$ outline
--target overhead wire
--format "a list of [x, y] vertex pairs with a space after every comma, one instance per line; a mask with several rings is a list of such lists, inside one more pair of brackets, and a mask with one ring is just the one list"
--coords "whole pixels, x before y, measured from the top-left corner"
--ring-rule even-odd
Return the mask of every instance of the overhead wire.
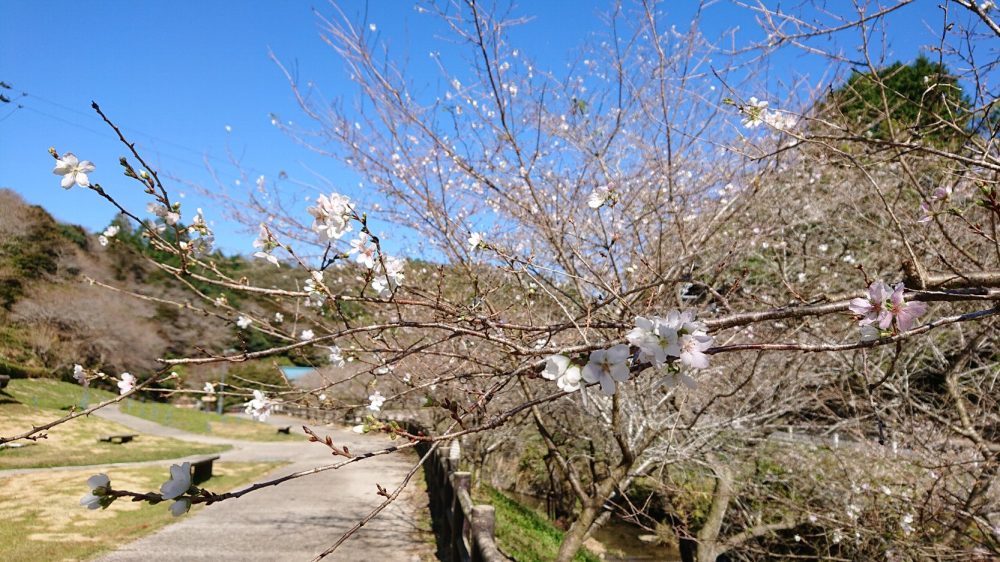
[[[19, 110], [24, 109], [45, 117], [91, 133], [105, 139], [118, 141], [117, 137], [106, 131], [102, 131], [68, 118], [44, 111], [26, 103], [37, 101], [83, 117], [89, 120], [93, 120], [94, 124], [104, 124], [97, 116], [68, 106], [64, 104], [42, 97], [27, 91], [18, 89], [20, 96], [11, 101], [18, 104], [0, 120], [1, 123]], [[137, 147], [154, 151], [161, 158], [196, 168], [205, 169], [206, 162], [197, 163], [171, 153], [163, 152], [156, 144], [161, 144], [198, 155], [204, 159], [223, 166], [234, 168], [239, 171], [259, 175], [265, 175], [259, 170], [239, 165], [231, 161], [212, 155], [205, 151], [197, 149], [153, 135], [133, 127], [122, 124], [121, 129], [154, 141], [154, 143], [136, 142]]]

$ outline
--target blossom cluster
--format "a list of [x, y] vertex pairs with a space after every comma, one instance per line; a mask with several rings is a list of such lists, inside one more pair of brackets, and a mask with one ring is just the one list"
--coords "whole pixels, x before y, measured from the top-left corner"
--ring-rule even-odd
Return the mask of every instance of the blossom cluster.
[[767, 101], [759, 100], [755, 97], [751, 97], [746, 105], [742, 106], [740, 110], [744, 117], [742, 123], [744, 127], [751, 129], [758, 128], [762, 123], [780, 131], [788, 131], [795, 127], [797, 120], [795, 116], [789, 113], [766, 109], [769, 105]]
[[[668, 366], [668, 358], [675, 358], [688, 367], [700, 369], [709, 367], [709, 360], [705, 352], [712, 346], [714, 339], [708, 335], [705, 325], [696, 321], [692, 312], [674, 311], [668, 313], [666, 317], [636, 318], [634, 327], [625, 338], [638, 350], [634, 364], [650, 363], [656, 367]], [[570, 392], [580, 389], [582, 381], [590, 384], [599, 383], [603, 394], [610, 395], [616, 393], [616, 383], [628, 381], [630, 371], [629, 360], [633, 354], [628, 344], [619, 344], [606, 349], [591, 351], [587, 363], [581, 367], [574, 364], [570, 358], [562, 355], [548, 356], [542, 376], [549, 380], [555, 380], [561, 390]], [[680, 381], [693, 386], [693, 379], [682, 375]], [[676, 374], [671, 374], [665, 382], [672, 384], [678, 380]]]
[[340, 239], [343, 235], [351, 230], [350, 222], [354, 215], [354, 208], [348, 197], [333, 192], [329, 197], [322, 195], [318, 196], [316, 206], [306, 209], [315, 218], [311, 229], [318, 233], [324, 240], [333, 240]]
[[904, 298], [905, 287], [902, 282], [891, 288], [881, 280], [877, 280], [868, 287], [868, 297], [852, 299], [849, 304], [849, 309], [861, 317], [859, 324], [862, 328], [863, 339], [876, 339], [881, 335], [881, 331], [889, 330], [895, 321], [896, 329], [900, 332], [909, 331], [913, 326], [917, 318], [926, 312], [927, 306], [924, 302], [907, 302]]
[[382, 297], [388, 297], [403, 282], [404, 276], [403, 269], [406, 263], [402, 259], [386, 255], [382, 253], [376, 241], [369, 233], [361, 231], [356, 239], [350, 241], [350, 249], [347, 255], [354, 255], [356, 262], [374, 273], [371, 283], [372, 288]]
[[265, 421], [271, 413], [274, 404], [266, 395], [259, 390], [253, 390], [253, 399], [245, 403], [245, 413], [252, 416], [255, 421]]
[[381, 409], [386, 399], [378, 390], [376, 390], [368, 397], [369, 401], [368, 409], [373, 412], [379, 412]]
[[[150, 501], [155, 504], [159, 501], [174, 500], [169, 509], [172, 514], [176, 517], [188, 512], [192, 504], [191, 495], [200, 491], [192, 486], [190, 461], [185, 463], [171, 465], [169, 469], [170, 477], [160, 488], [160, 499]], [[91, 476], [86, 482], [91, 491], [80, 499], [80, 505], [92, 510], [100, 508], [105, 509], [110, 506], [117, 497], [113, 493], [110, 479], [107, 474], [102, 473]]]
[[649, 318], [639, 317], [635, 318], [635, 327], [625, 336], [631, 344], [639, 348], [639, 361], [648, 361], [659, 367], [665, 366], [668, 357], [678, 358], [683, 364], [693, 368], [703, 369], [709, 366], [708, 356], [704, 352], [712, 346], [713, 338], [707, 335], [707, 330], [703, 323], [695, 321], [693, 313], [689, 311], [680, 312], [675, 310], [668, 313], [666, 318], [656, 317]]

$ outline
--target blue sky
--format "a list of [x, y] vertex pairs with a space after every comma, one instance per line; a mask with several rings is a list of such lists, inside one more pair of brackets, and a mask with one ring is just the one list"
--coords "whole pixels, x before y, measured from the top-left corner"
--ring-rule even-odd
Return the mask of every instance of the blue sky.
[[[270, 113], [288, 122], [303, 118], [281, 73], [268, 56], [269, 48], [304, 80], [313, 80], [329, 99], [350, 95], [353, 91], [333, 52], [321, 39], [313, 6], [329, 17], [334, 9], [322, 2], [244, 0], [200, 2], [182, 1], [102, 2], [5, 0], [0, 26], [0, 79], [14, 87], [6, 93], [15, 103], [0, 105], [0, 187], [11, 187], [31, 203], [42, 205], [59, 219], [99, 231], [110, 221], [112, 210], [87, 189], [62, 190], [46, 148], [50, 146], [96, 162], [97, 170], [91, 177], [137, 212], [147, 201], [136, 184], [121, 176], [117, 161], [126, 151], [89, 108], [93, 99], [123, 128], [155, 167], [185, 182], [238, 192], [246, 187], [229, 158], [237, 158], [252, 179], [261, 174], [270, 180], [284, 170], [305, 199], [328, 189], [327, 180], [349, 194], [359, 181], [335, 161], [307, 151], [271, 125]], [[557, 68], [589, 34], [602, 27], [600, 13], [611, 3], [579, 0], [523, 3], [516, 12], [534, 19], [514, 33], [514, 44], [543, 64]], [[432, 90], [441, 79], [426, 54], [431, 50], [447, 51], [455, 47], [427, 24], [429, 16], [416, 13], [412, 1], [341, 2], [344, 13], [376, 24], [380, 40], [391, 42], [394, 53], [409, 54], [412, 69]], [[939, 22], [936, 3], [923, 0], [898, 16], [899, 36], [892, 39], [893, 58], [912, 59], [924, 32], [924, 22]], [[255, 235], [225, 221], [195, 190], [175, 182], [173, 190], [187, 195], [181, 200], [189, 213], [201, 205], [214, 223], [220, 245], [227, 252], [248, 252]], [[710, 34], [739, 23], [753, 27], [744, 14], [721, 2], [708, 10], [705, 21]], [[672, 14], [668, 22], [686, 28], [694, 2], [665, 3]], [[793, 65], [798, 72], [810, 72], [808, 61]]]

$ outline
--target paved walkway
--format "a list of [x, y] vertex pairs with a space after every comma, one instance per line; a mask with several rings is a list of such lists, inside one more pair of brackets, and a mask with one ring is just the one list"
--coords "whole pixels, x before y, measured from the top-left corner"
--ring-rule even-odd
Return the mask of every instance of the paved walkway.
[[[205, 507], [195, 514], [180, 517], [177, 522], [123, 547], [99, 560], [110, 562], [147, 562], [155, 560], [267, 561], [289, 561], [310, 560], [335, 542], [344, 532], [382, 502], [383, 498], [377, 495], [376, 482], [391, 491], [399, 485], [416, 458], [415, 454], [406, 453], [380, 456], [341, 468], [289, 481], [277, 486], [256, 491], [241, 498]], [[426, 496], [411, 483], [397, 500], [325, 560], [392, 562], [434, 560], [433, 535], [415, 525], [414, 519], [427, 520]], [[105, 408], [97, 413], [142, 433], [205, 443], [232, 444], [235, 449], [221, 453], [221, 461], [284, 461], [292, 463], [270, 474], [269, 478], [331, 463], [344, 457], [333, 457], [325, 446], [305, 441], [246, 442], [188, 433], [124, 414], [116, 409]], [[380, 437], [359, 435], [338, 427], [311, 427], [321, 436], [329, 434], [337, 445], [347, 445], [353, 454], [380, 449], [393, 442]], [[268, 421], [275, 425], [290, 425], [300, 434], [302, 420], [278, 417]], [[171, 461], [156, 461], [165, 465]]]

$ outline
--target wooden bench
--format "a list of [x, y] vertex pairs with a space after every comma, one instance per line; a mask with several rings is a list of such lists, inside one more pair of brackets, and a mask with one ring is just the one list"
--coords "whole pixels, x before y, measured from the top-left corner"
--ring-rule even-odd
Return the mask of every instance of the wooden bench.
[[123, 444], [129, 442], [139, 435], [136, 434], [123, 434], [119, 435], [106, 435], [99, 438], [99, 442], [106, 442], [118, 444]]
[[0, 375], [0, 389], [1, 389], [5, 388], [8, 384], [10, 380], [10, 376], [8, 375]]
[[291, 426], [286, 426], [284, 427], [280, 427], [276, 430], [278, 434], [283, 434], [290, 435], [290, 432]]
[[213, 465], [214, 461], [219, 459], [220, 455], [207, 455], [190, 460], [192, 473], [192, 484], [196, 485], [206, 481], [211, 478], [213, 471]]

